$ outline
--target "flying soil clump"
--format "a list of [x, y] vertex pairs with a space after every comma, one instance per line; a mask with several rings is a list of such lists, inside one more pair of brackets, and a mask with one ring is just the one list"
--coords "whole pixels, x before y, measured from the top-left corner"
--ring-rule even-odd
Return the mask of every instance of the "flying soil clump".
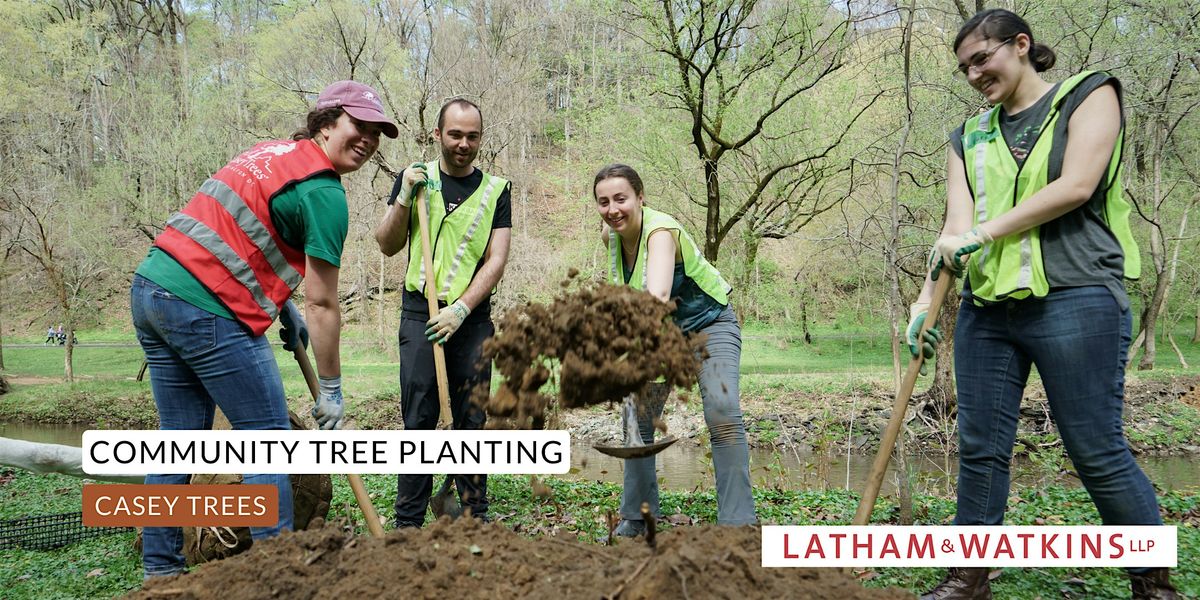
[[[603, 283], [574, 285], [578, 272], [572, 268], [562, 285], [563, 291], [549, 304], [528, 303], [507, 312], [498, 324], [498, 333], [484, 344], [484, 360], [493, 360], [505, 380], [493, 397], [479, 390], [475, 398], [489, 414], [489, 427], [542, 429], [546, 411], [557, 399], [558, 405], [566, 409], [621, 400], [628, 394], [639, 392], [661, 377], [668, 385], [686, 389], [696, 384], [705, 340], [701, 335], [686, 336], [669, 319], [675, 305], [662, 302], [645, 291]], [[540, 390], [552, 377], [558, 365], [558, 394], [556, 399]]]

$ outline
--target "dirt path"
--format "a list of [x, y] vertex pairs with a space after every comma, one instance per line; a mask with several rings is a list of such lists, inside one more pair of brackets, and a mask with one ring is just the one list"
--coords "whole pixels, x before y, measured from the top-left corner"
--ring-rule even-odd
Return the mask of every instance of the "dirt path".
[[466, 518], [453, 522], [443, 519], [424, 529], [395, 531], [383, 539], [349, 538], [335, 527], [284, 535], [255, 545], [248, 553], [205, 565], [187, 575], [151, 581], [131, 598], [246, 600], [263, 598], [336, 599], [390, 597], [439, 600], [463, 598], [515, 598], [548, 599], [617, 597], [622, 599], [699, 598], [850, 600], [914, 598], [907, 591], [868, 589], [837, 569], [761, 568], [760, 533], [757, 528], [678, 527], [659, 535], [657, 554], [641, 541], [623, 541], [611, 547], [552, 537], [535, 539], [523, 537], [498, 524], [484, 525]]

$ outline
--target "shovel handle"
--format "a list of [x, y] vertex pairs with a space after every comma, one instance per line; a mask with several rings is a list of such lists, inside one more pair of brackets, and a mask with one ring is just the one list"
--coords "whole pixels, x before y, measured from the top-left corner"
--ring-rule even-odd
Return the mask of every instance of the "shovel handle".
[[[346, 474], [348, 481], [361, 511], [367, 523], [368, 529], [373, 537], [381, 537], [385, 535], [379, 516], [361, 478], [358, 474]], [[312, 366], [306, 351], [302, 345], [297, 345], [294, 351], [295, 358], [302, 372], [310, 392], [315, 401], [319, 398], [319, 387], [317, 375]]]
[[[432, 257], [433, 253], [430, 237], [426, 187], [420, 186], [414, 203], [417, 209], [425, 277], [425, 288], [423, 292], [427, 299], [430, 318], [434, 317], [439, 311]], [[453, 421], [448, 392], [448, 380], [444, 349], [440, 343], [433, 342], [433, 351], [440, 406], [439, 429], [450, 429]]]
[[[853, 522], [856, 526], [868, 524], [902, 424], [924, 359], [923, 353], [919, 352], [910, 361], [894, 401], [890, 418], [884, 433]], [[925, 332], [936, 323], [943, 303], [953, 285], [953, 276], [944, 268], [936, 283], [930, 303], [918, 340], [922, 339]]]

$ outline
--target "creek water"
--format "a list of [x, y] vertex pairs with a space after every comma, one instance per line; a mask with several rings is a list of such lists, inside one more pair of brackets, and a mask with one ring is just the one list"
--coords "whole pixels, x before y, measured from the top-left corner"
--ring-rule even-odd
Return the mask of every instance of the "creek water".
[[[865, 487], [875, 455], [829, 456], [810, 452], [759, 448], [750, 450], [751, 477], [754, 487], [777, 487], [793, 490], [846, 488], [860, 492]], [[661, 488], [676, 490], [711, 489], [715, 486], [709, 449], [684, 440], [658, 453], [657, 472]], [[1200, 457], [1186, 456], [1138, 457], [1137, 461], [1154, 483], [1162, 490], [1200, 490]], [[907, 468], [914, 491], [921, 493], [949, 494], [953, 492], [957, 474], [957, 456], [926, 454], [907, 456]], [[599, 453], [588, 443], [576, 440], [572, 447], [573, 472], [570, 477], [620, 483], [622, 479], [622, 461]], [[1013, 462], [1012, 471], [1014, 485], [1041, 485], [1053, 482], [1065, 485], [1082, 485], [1073, 475], [1052, 473], [1020, 456]], [[886, 495], [896, 493], [898, 467], [893, 458], [879, 494]]]
[[[757, 448], [750, 451], [752, 483], [757, 487], [776, 487], [795, 490], [848, 488], [859, 492], [864, 487], [874, 459], [873, 455], [827, 455], [796, 451]], [[672, 490], [708, 490], [714, 487], [712, 464], [707, 448], [682, 440], [658, 454], [657, 472], [662, 488]], [[1186, 456], [1143, 457], [1136, 459], [1151, 479], [1161, 490], [1200, 490], [1200, 457]], [[908, 478], [916, 492], [946, 494], [952, 493], [957, 471], [956, 456], [937, 455], [909, 455], [907, 468], [912, 475]], [[589, 442], [577, 440], [572, 443], [572, 472], [567, 478], [621, 483], [623, 470], [622, 460], [598, 453]], [[16, 422], [0, 422], [0, 437], [47, 443], [80, 446], [86, 426]], [[1069, 485], [1079, 485], [1078, 479], [1069, 475], [1056, 475], [1026, 459], [1018, 458], [1012, 466], [1015, 485], [1039, 485], [1054, 482]], [[897, 466], [893, 459], [881, 490], [881, 495], [893, 494], [896, 490]]]

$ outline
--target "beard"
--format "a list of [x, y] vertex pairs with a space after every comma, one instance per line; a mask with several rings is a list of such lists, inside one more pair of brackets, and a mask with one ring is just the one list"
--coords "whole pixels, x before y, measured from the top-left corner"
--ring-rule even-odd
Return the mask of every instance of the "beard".
[[443, 144], [441, 149], [443, 158], [447, 164], [458, 166], [469, 166], [474, 162], [478, 154], [478, 149], [471, 151], [465, 154], [461, 154], [453, 147], [448, 147]]

